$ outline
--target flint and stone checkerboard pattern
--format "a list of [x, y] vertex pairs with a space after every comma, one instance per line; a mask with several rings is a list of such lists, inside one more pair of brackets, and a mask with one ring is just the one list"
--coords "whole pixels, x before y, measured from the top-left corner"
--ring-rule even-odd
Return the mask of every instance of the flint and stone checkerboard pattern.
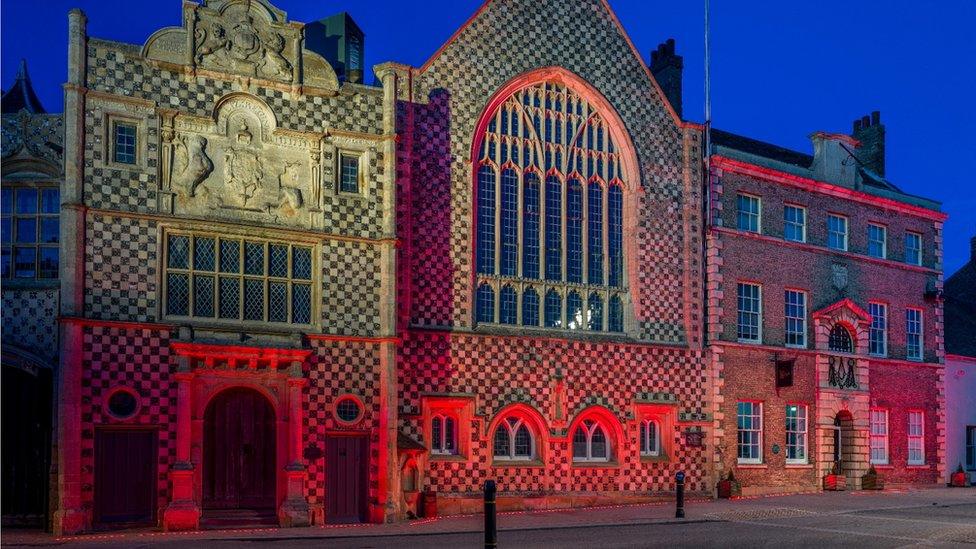
[[57, 356], [58, 327], [57, 323], [59, 290], [50, 289], [5, 289], [2, 294], [2, 340], [5, 345], [10, 345], [27, 350], [41, 357], [51, 360]]
[[380, 252], [375, 246], [351, 242], [329, 241], [323, 245], [322, 317], [324, 325], [329, 332], [341, 335], [375, 335], [379, 333], [379, 310], [381, 277], [380, 272]]
[[145, 321], [157, 320], [158, 274], [159, 263], [157, 258], [161, 256], [157, 235], [157, 221], [126, 217], [90, 214], [87, 221], [85, 255], [85, 305], [89, 317], [106, 320]]
[[[415, 79], [413, 98], [421, 104], [400, 109], [402, 123], [412, 116], [417, 138], [400, 142], [413, 144], [413, 150], [399, 153], [411, 159], [411, 196], [399, 197], [413, 206], [405, 217], [401, 210], [400, 227], [409, 224], [412, 235], [405, 253], [413, 265], [410, 320], [413, 325], [469, 327], [472, 319], [472, 172], [469, 158], [472, 135], [488, 99], [510, 79], [539, 67], [558, 66], [573, 72], [595, 87], [615, 108], [636, 149], [642, 188], [625, 199], [639, 201], [636, 241], [638, 271], [634, 294], [638, 338], [666, 343], [686, 343], [684, 309], [674, 305], [684, 300], [685, 252], [684, 216], [691, 215], [692, 226], [700, 226], [698, 196], [686, 196], [683, 184], [685, 170], [698, 171], [697, 162], [684, 163], [682, 133], [671, 118], [661, 98], [604, 3], [597, 1], [559, 0], [545, 3], [526, 0], [490, 3]], [[695, 273], [700, 273], [700, 259], [694, 255], [688, 264]], [[696, 309], [701, 299], [700, 292], [693, 295]]]

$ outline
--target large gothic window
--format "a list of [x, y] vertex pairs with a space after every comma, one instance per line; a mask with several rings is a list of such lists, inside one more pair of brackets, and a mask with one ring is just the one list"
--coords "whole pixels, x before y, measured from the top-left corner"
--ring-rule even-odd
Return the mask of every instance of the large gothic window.
[[[539, 83], [514, 92], [489, 116], [476, 158], [476, 247], [475, 262], [478, 275], [476, 298], [477, 322], [518, 324], [550, 328], [623, 332], [623, 311], [626, 287], [623, 251], [624, 185], [620, 153], [611, 137], [607, 119], [582, 97], [563, 84]], [[519, 302], [523, 310], [515, 311]]]

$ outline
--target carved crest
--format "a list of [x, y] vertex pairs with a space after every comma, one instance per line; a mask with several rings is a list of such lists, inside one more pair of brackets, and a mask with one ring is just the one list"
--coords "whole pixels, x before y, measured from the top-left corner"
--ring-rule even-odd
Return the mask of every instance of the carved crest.
[[846, 265], [838, 264], [832, 264], [832, 283], [835, 289], [842, 291], [848, 287], [848, 270]]

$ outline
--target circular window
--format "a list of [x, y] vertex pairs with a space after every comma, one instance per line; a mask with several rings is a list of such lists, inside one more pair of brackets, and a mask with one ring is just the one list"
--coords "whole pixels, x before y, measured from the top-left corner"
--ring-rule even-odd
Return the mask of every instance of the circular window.
[[362, 409], [360, 403], [354, 397], [346, 397], [339, 400], [336, 405], [335, 412], [337, 417], [342, 421], [348, 423], [352, 423], [359, 419], [362, 413]]
[[137, 397], [130, 390], [118, 390], [111, 394], [108, 400], [108, 410], [111, 415], [119, 419], [126, 419], [132, 417], [136, 413], [138, 405]]

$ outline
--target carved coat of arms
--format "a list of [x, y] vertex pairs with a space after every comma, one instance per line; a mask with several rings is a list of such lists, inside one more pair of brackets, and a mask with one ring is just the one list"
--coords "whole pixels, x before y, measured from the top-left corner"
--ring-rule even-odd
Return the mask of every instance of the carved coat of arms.
[[840, 291], [844, 290], [848, 285], [848, 270], [846, 265], [836, 264], [832, 264], [832, 283], [835, 288]]

